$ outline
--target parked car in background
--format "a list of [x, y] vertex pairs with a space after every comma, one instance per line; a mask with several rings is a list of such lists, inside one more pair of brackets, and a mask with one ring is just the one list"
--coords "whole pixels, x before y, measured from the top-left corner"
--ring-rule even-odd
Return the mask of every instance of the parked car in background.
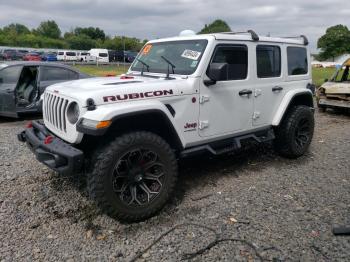
[[4, 60], [20, 60], [22, 57], [20, 53], [16, 50], [12, 49], [5, 49], [5, 51], [4, 49], [2, 53], [3, 59]]
[[18, 50], [17, 51], [17, 56], [18, 60], [23, 60], [23, 57], [30, 51], [26, 50], [20, 50], [22, 49]]
[[91, 60], [102, 63], [108, 63], [109, 61], [109, 54], [107, 49], [91, 49], [89, 52], [90, 56], [90, 60]]
[[78, 57], [77, 58], [77, 53], [74, 51], [67, 51], [63, 50], [65, 51], [58, 51], [57, 56], [57, 60], [60, 61], [77, 61]]
[[77, 60], [81, 62], [85, 62], [88, 61], [88, 57], [90, 56], [89, 52], [85, 51], [87, 52], [84, 51], [82, 52], [78, 52], [77, 55]]
[[28, 53], [23, 56], [23, 60], [26, 61], [41, 61], [42, 58], [41, 57], [39, 53], [35, 52], [30, 52]]
[[125, 61], [125, 62], [132, 63], [135, 59], [138, 53], [139, 52], [133, 51], [124, 51]]
[[317, 89], [316, 93], [316, 97], [318, 108], [323, 111], [326, 111], [327, 108], [339, 109], [346, 110], [350, 110], [350, 59], [347, 59], [342, 65], [338, 67], [336, 71], [331, 78], [325, 82], [322, 86]]
[[38, 62], [13, 61], [0, 63], [0, 116], [17, 117], [24, 113], [30, 113], [41, 112], [41, 104], [39, 100], [41, 95], [48, 86], [56, 83], [79, 79], [91, 77], [90, 76], [80, 72], [73, 68], [68, 66], [56, 63]]
[[45, 54], [41, 55], [41, 59], [42, 61], [46, 61], [50, 62], [52, 61], [54, 61], [52, 62], [57, 61], [57, 54], [53, 52], [49, 52], [47, 53], [43, 53]]

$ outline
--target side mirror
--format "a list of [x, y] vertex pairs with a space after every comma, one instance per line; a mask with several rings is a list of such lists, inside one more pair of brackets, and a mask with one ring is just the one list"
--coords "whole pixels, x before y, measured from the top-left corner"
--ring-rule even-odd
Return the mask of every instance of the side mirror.
[[209, 78], [209, 80], [205, 80], [204, 83], [204, 84], [208, 86], [216, 84], [217, 81], [221, 81], [229, 79], [228, 78], [228, 64], [226, 63], [211, 63], [206, 73]]
[[3, 78], [0, 78], [0, 84], [4, 83], [3, 82]]

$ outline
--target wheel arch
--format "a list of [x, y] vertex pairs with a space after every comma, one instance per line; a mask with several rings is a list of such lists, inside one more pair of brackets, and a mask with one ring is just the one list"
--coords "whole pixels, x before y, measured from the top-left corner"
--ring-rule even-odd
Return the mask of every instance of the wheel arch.
[[112, 123], [108, 129], [105, 135], [112, 136], [123, 134], [130, 131], [147, 131], [152, 132], [158, 135], [168, 142], [171, 147], [176, 150], [179, 151], [183, 149], [183, 145], [181, 140], [172, 122], [166, 113], [159, 109], [147, 109], [147, 110], [131, 112], [115, 116], [111, 119]]
[[296, 90], [292, 92], [287, 93], [283, 99], [274, 117], [272, 122], [272, 126], [278, 126], [281, 122], [289, 110], [289, 109], [295, 107], [293, 106], [302, 105], [307, 106], [313, 109], [314, 109], [314, 105], [312, 92], [309, 90], [305, 90], [305, 89], [301, 91], [300, 90]]

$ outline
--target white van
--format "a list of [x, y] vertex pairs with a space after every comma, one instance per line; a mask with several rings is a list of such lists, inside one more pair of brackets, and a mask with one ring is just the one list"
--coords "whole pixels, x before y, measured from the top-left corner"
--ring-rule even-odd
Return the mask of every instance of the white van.
[[77, 55], [77, 60], [81, 62], [86, 62], [88, 61], [88, 57], [90, 57], [90, 54], [86, 51], [81, 51], [83, 52], [78, 52]]
[[77, 61], [77, 53], [74, 51], [59, 50], [57, 53], [57, 60], [60, 61]]
[[89, 51], [90, 57], [89, 61], [90, 60], [97, 61], [101, 63], [108, 63], [109, 61], [109, 57], [108, 50], [106, 49], [92, 49]]

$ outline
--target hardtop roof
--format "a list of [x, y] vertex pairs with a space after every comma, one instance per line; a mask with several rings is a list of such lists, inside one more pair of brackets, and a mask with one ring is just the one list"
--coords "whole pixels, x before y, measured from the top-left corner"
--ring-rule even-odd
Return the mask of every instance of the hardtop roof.
[[208, 39], [206, 40], [213, 39], [217, 40], [240, 41], [262, 42], [281, 43], [291, 44], [298, 45], [302, 45], [304, 46], [308, 44], [307, 38], [303, 36], [289, 37], [280, 37], [258, 36], [260, 40], [254, 40], [251, 34], [247, 32], [238, 33], [232, 32], [221, 32], [223, 33], [202, 34], [198, 35], [186, 36], [178, 36], [166, 38], [158, 39], [150, 41], [152, 43], [170, 41], [193, 40]]

